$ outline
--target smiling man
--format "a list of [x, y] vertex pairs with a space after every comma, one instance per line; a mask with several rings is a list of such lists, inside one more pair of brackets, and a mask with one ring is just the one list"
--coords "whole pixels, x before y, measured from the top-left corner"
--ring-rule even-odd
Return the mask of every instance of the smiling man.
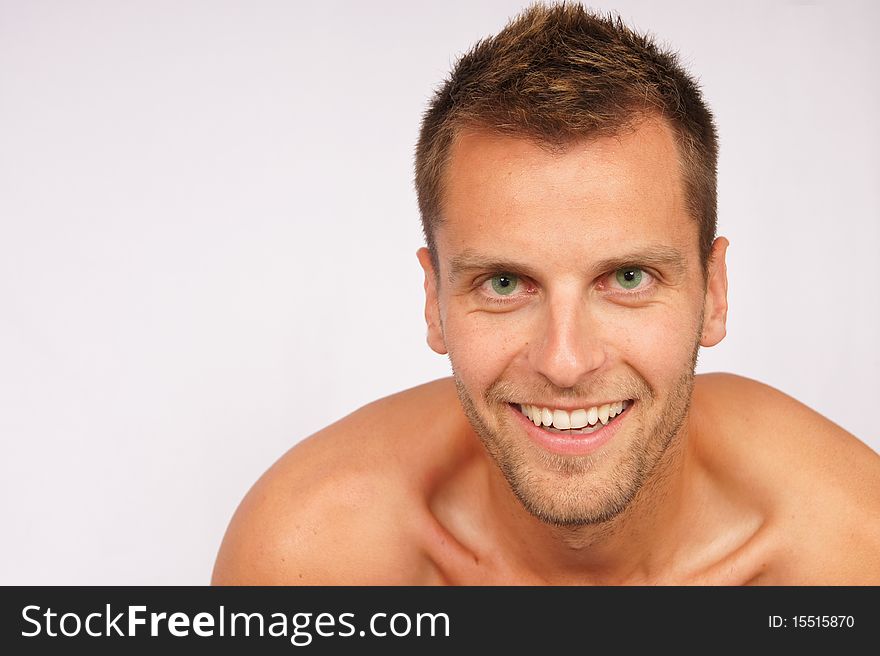
[[716, 236], [716, 131], [698, 88], [673, 57], [616, 20], [571, 6], [533, 7], [461, 59], [425, 114], [416, 159], [416, 180], [427, 246], [417, 253], [424, 272], [429, 346], [450, 359], [454, 375], [373, 403], [297, 445], [254, 485], [231, 523], [215, 565], [215, 584], [880, 584], [880, 457], [853, 436], [786, 395], [753, 381], [729, 375], [694, 376], [698, 350], [723, 340], [727, 310], [726, 239]]

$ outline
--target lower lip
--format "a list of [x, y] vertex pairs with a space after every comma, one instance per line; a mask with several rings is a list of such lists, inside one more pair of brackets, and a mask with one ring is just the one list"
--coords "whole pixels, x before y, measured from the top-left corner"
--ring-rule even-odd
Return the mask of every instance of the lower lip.
[[539, 447], [554, 454], [572, 456], [579, 456], [591, 454], [599, 449], [611, 440], [619, 429], [622, 422], [626, 420], [634, 403], [630, 401], [626, 410], [604, 426], [588, 434], [565, 434], [553, 433], [537, 426], [527, 417], [514, 406], [510, 406], [510, 411], [517, 416], [527, 434]]

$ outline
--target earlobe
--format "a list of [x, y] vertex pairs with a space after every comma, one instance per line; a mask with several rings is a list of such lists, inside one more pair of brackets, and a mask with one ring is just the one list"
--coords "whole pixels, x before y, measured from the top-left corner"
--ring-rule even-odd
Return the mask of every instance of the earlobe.
[[729, 242], [725, 237], [718, 237], [713, 244], [709, 260], [707, 264], [708, 271], [703, 318], [703, 327], [700, 342], [701, 346], [710, 347], [719, 343], [726, 336], [726, 322], [728, 306], [727, 297], [728, 285], [726, 267], [726, 252]]
[[423, 246], [416, 253], [425, 275], [424, 283], [425, 295], [425, 318], [427, 326], [427, 342], [430, 348], [439, 354], [443, 355], [447, 353], [440, 315], [438, 291], [437, 289], [438, 277], [435, 271], [430, 251]]

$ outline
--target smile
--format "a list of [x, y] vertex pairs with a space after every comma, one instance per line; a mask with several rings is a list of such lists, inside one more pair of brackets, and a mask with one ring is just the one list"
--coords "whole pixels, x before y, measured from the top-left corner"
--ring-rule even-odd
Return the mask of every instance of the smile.
[[626, 410], [632, 402], [627, 400], [623, 400], [595, 406], [568, 411], [561, 409], [524, 404], [511, 404], [538, 426], [542, 426], [552, 432], [562, 432], [570, 434], [587, 434], [600, 429]]

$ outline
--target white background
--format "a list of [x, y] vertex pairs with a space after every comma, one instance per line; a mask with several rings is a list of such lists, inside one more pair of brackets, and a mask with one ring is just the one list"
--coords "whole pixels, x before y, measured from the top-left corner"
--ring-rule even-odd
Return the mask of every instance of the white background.
[[[0, 439], [0, 584], [200, 584], [208, 582], [217, 548], [234, 508], [256, 478], [293, 443], [370, 400], [449, 373], [448, 363], [425, 346], [420, 271], [414, 254], [421, 241], [412, 177], [412, 156], [421, 110], [456, 58], [476, 40], [498, 30], [524, 3], [512, 1], [378, 2], [14, 2], [0, 1]], [[763, 380], [804, 401], [880, 450], [877, 415], [880, 321], [877, 256], [880, 251], [880, 42], [875, 38], [880, 12], [874, 2], [623, 2], [599, 4], [672, 45], [702, 82], [720, 128], [720, 233], [731, 238], [729, 338], [701, 355], [700, 371], [727, 370]]]

